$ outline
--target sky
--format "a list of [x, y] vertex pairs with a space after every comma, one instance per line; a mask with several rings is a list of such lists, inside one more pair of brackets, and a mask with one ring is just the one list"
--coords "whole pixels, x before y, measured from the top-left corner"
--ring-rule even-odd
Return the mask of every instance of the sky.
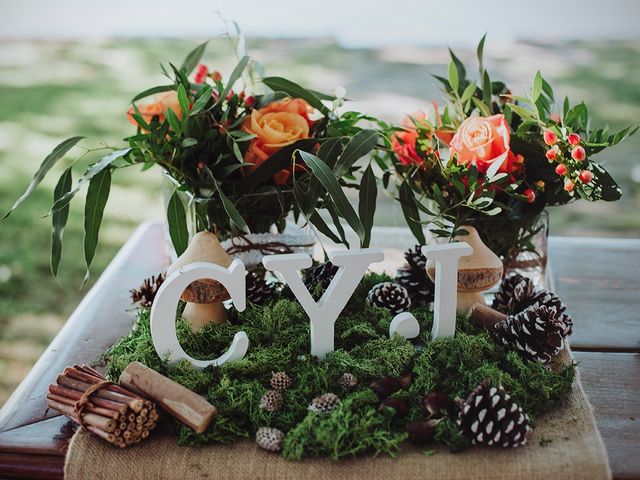
[[312, 0], [8, 0], [0, 0], [0, 38], [84, 38], [127, 37], [214, 37], [225, 29], [221, 16], [237, 21], [246, 35], [289, 38], [312, 37], [333, 37], [346, 47], [372, 47], [392, 45], [435, 45], [472, 46], [485, 32], [489, 32], [492, 42], [526, 40], [548, 43], [569, 40], [639, 38], [640, 0], [484, 0]]

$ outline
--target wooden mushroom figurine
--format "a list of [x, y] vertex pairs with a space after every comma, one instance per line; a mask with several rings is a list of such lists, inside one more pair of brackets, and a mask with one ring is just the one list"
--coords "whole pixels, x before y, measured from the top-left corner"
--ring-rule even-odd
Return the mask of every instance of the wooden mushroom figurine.
[[[459, 261], [457, 300], [457, 312], [466, 313], [477, 303], [485, 304], [482, 292], [490, 288], [501, 280], [503, 272], [503, 264], [499, 257], [483, 243], [475, 227], [465, 226], [461, 228], [467, 231], [468, 235], [455, 237], [453, 241], [462, 241], [467, 243], [473, 248], [473, 253], [469, 256], [461, 257]], [[427, 274], [435, 282], [435, 262], [430, 259], [427, 263]]]
[[[181, 295], [181, 300], [187, 302], [182, 316], [191, 326], [192, 332], [197, 332], [200, 328], [213, 322], [220, 324], [227, 320], [226, 310], [222, 302], [230, 297], [228, 292], [220, 282], [212, 279], [200, 279], [190, 284]], [[169, 268], [167, 272], [167, 277], [184, 266], [196, 262], [206, 262], [216, 264], [228, 268], [231, 263], [232, 259], [223, 248], [215, 234], [208, 232], [199, 232], [193, 238], [187, 249]]]

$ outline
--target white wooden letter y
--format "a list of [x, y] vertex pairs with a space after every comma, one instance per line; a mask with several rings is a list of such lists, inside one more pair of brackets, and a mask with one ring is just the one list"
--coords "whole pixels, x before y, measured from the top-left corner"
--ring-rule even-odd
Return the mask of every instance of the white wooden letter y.
[[335, 322], [346, 305], [370, 264], [380, 262], [385, 258], [381, 249], [361, 249], [360, 250], [340, 251], [329, 255], [332, 263], [340, 267], [327, 289], [318, 302], [314, 301], [312, 296], [305, 286], [299, 273], [300, 269], [309, 268], [312, 264], [311, 257], [305, 254], [293, 254], [271, 255], [263, 257], [263, 265], [269, 270], [276, 271], [281, 274], [311, 320], [311, 354], [323, 359], [334, 350], [334, 328]]

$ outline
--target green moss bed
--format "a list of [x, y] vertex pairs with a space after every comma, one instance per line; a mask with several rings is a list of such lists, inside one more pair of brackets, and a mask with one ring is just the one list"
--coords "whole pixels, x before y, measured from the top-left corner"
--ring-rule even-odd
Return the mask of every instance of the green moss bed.
[[[253, 438], [257, 429], [266, 426], [275, 427], [286, 433], [282, 454], [285, 458], [295, 460], [311, 456], [326, 456], [336, 460], [366, 453], [394, 455], [407, 438], [406, 423], [424, 418], [419, 404], [424, 394], [434, 391], [446, 393], [452, 398], [466, 398], [473, 389], [485, 379], [496, 385], [501, 384], [533, 420], [550, 409], [570, 391], [575, 371], [574, 364], [557, 373], [537, 363], [526, 362], [516, 353], [496, 344], [486, 332], [475, 327], [464, 317], [458, 317], [455, 337], [430, 341], [432, 314], [428, 308], [411, 309], [421, 327], [421, 336], [411, 342], [400, 337], [387, 338], [392, 315], [385, 310], [365, 306], [367, 291], [378, 282], [389, 280], [386, 276], [368, 274], [362, 281], [335, 326], [335, 351], [322, 362], [310, 355], [309, 319], [299, 303], [285, 293], [278, 299], [264, 306], [249, 305], [244, 312], [231, 311], [229, 324], [208, 326], [196, 335], [182, 319], [178, 319], [178, 336], [184, 349], [195, 358], [216, 358], [228, 348], [235, 333], [244, 329], [250, 340], [249, 352], [242, 360], [197, 372], [186, 361], [170, 367], [155, 352], [150, 334], [149, 309], [141, 308], [133, 331], [114, 345], [103, 356], [110, 379], [117, 379], [124, 368], [132, 361], [139, 361], [203, 396], [218, 408], [218, 415], [202, 435], [172, 419], [168, 426], [180, 445], [201, 445], [211, 443], [231, 443], [242, 438]], [[370, 381], [381, 376], [396, 376], [409, 371], [414, 372], [415, 379], [411, 386], [392, 395], [406, 399], [411, 409], [406, 417], [399, 419], [391, 408], [379, 409], [380, 401], [369, 387]], [[272, 413], [259, 409], [260, 399], [269, 388], [271, 372], [284, 371], [294, 379], [294, 385], [285, 392], [283, 409]], [[438, 424], [435, 443], [447, 445], [452, 451], [463, 451], [470, 443], [459, 434], [455, 425], [455, 411]], [[336, 393], [341, 400], [337, 408], [328, 414], [311, 412], [307, 409], [313, 398], [328, 392]], [[345, 391], [337, 380], [346, 372], [356, 375], [359, 383], [353, 390]]]

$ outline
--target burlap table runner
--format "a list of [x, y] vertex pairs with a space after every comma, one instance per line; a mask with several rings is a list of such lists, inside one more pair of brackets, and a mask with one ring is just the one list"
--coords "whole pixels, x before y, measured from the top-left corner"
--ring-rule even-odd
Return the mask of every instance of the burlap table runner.
[[611, 478], [606, 452], [595, 423], [593, 413], [577, 375], [570, 394], [554, 411], [538, 419], [537, 426], [530, 434], [528, 446], [519, 449], [473, 448], [461, 454], [452, 454], [443, 448], [438, 448], [434, 454], [426, 455], [424, 450], [406, 444], [396, 458], [367, 456], [338, 462], [322, 459], [308, 459], [298, 462], [286, 461], [281, 456], [263, 451], [248, 440], [230, 446], [180, 447], [176, 445], [176, 438], [161, 433], [134, 447], [121, 450], [83, 431], [77, 432], [72, 439], [67, 453], [64, 471], [66, 480], [111, 479], [145, 480], [150, 479], [268, 479], [336, 479], [357, 478], [393, 480], [425, 479], [488, 480], [512, 479], [517, 480], [547, 480], [551, 478], [600, 480]]

